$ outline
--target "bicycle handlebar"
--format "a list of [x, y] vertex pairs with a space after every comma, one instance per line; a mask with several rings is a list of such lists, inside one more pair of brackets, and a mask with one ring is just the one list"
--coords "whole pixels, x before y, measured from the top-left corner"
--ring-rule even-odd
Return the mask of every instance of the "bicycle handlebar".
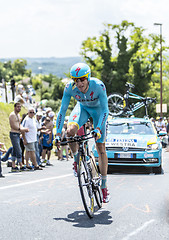
[[[66, 137], [67, 141], [61, 142], [61, 146], [63, 144], [65, 144], [76, 142], [80, 142], [78, 143], [86, 141], [92, 138], [96, 138], [95, 137], [94, 135], [90, 136], [89, 135], [92, 133], [87, 133], [89, 134], [81, 135], [82, 136], [77, 135], [73, 137], [72, 136], [70, 137]], [[87, 137], [88, 135], [90, 137]]]
[[156, 98], [147, 97], [142, 100], [145, 104], [152, 103], [156, 103]]
[[126, 82], [125, 86], [129, 88], [134, 88], [135, 86], [136, 85]]

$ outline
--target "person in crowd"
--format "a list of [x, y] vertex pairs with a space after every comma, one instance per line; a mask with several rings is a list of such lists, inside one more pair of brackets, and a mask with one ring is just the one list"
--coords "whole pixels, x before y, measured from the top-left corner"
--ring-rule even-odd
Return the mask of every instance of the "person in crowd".
[[[168, 138], [168, 142], [169, 144], [169, 118], [168, 116], [167, 121], [166, 130]], [[168, 145], [166, 151], [169, 152], [169, 145]]]
[[[20, 136], [20, 144], [22, 152], [22, 164], [25, 165], [24, 156], [25, 146], [24, 146], [22, 134]], [[24, 118], [28, 115], [24, 113], [22, 116], [21, 123], [22, 126], [22, 123], [24, 119]]]
[[156, 130], [156, 123], [155, 118], [151, 118], [151, 120]]
[[61, 160], [63, 160], [63, 153], [65, 150], [67, 162], [69, 160], [68, 149], [68, 145], [63, 143], [66, 141], [67, 131], [67, 124], [65, 121], [62, 129], [61, 140]]
[[35, 111], [33, 107], [30, 107], [28, 111], [28, 114], [23, 121], [22, 126], [28, 128], [29, 130], [29, 132], [23, 133], [23, 142], [25, 146], [26, 153], [25, 154], [26, 164], [26, 168], [28, 169], [32, 169], [32, 168], [29, 164], [29, 159], [30, 159], [34, 167], [34, 170], [42, 170], [41, 166], [40, 168], [36, 161], [35, 148], [35, 143], [37, 140], [37, 132], [36, 121], [34, 117]]
[[13, 148], [11, 156], [12, 162], [12, 168], [11, 170], [12, 172], [19, 171], [18, 167], [16, 167], [15, 162], [16, 158], [20, 166], [20, 170], [25, 170], [25, 169], [22, 163], [22, 152], [20, 144], [20, 134], [23, 134], [29, 131], [29, 129], [22, 126], [21, 123], [20, 116], [19, 114], [21, 110], [21, 104], [22, 103], [18, 102], [14, 104], [14, 110], [9, 116], [9, 122], [11, 130], [10, 131], [10, 137]]
[[23, 105], [24, 103], [25, 105], [25, 100], [23, 96], [23, 89], [21, 88], [19, 89], [18, 90], [18, 94], [16, 95], [14, 99], [14, 103], [19, 103]]
[[7, 149], [4, 143], [0, 142], [0, 178], [4, 178], [5, 177], [2, 173], [1, 161], [6, 162], [8, 159], [10, 154], [12, 153], [13, 147], [10, 147], [7, 151]]
[[169, 116], [167, 119], [166, 129], [168, 137], [169, 139]]
[[[52, 164], [50, 162], [51, 151], [53, 148], [53, 122], [49, 119], [51, 118], [47, 117], [46, 118], [44, 122], [44, 126], [46, 127], [46, 130], [41, 130], [42, 134], [43, 134], [42, 141], [43, 148], [42, 155], [42, 163], [44, 163], [46, 162], [47, 167], [48, 166], [52, 166]], [[47, 156], [47, 162], [46, 159], [46, 154]]]
[[[78, 129], [87, 122], [90, 117], [92, 117], [94, 125], [94, 129], [91, 133], [96, 136], [95, 138], [96, 142], [96, 146], [99, 157], [99, 166], [102, 177], [102, 181], [101, 185], [103, 196], [103, 202], [109, 202], [109, 196], [107, 186], [107, 176], [108, 160], [105, 147], [106, 131], [106, 124], [109, 112], [108, 107], [108, 103], [107, 99], [106, 88], [104, 84], [101, 80], [91, 77], [91, 72], [90, 68], [87, 64], [83, 63], [78, 63], [73, 65], [70, 71], [70, 73], [72, 80], [66, 86], [64, 90], [61, 106], [57, 119], [56, 128], [57, 132], [56, 141], [60, 141], [61, 134], [67, 109], [69, 105], [71, 97], [73, 97], [77, 100], [77, 104], [70, 115], [68, 124], [67, 133], [68, 137], [73, 136], [77, 133]], [[74, 156], [74, 173], [77, 177], [77, 154], [78, 156], [77, 144], [72, 143], [70, 146]]]
[[41, 150], [40, 137], [41, 131], [42, 129], [46, 129], [46, 126], [42, 126], [41, 122], [42, 116], [43, 115], [42, 112], [38, 111], [36, 114], [36, 119], [37, 135], [37, 141], [35, 143], [35, 148], [36, 158], [37, 164], [41, 167], [46, 167], [41, 163], [40, 154]]
[[165, 127], [165, 123], [162, 117], [160, 117], [156, 123], [156, 127], [158, 132], [164, 129]]
[[47, 109], [46, 107], [45, 114], [42, 118], [42, 122], [44, 122], [45, 118], [48, 117], [49, 113], [53, 110], [49, 107]]

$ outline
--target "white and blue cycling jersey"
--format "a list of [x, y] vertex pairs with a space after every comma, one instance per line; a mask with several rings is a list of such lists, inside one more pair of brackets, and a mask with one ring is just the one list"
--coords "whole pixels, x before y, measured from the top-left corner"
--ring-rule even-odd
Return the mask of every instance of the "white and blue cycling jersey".
[[78, 128], [79, 129], [82, 125], [86, 123], [90, 116], [91, 117], [93, 118], [94, 129], [95, 128], [99, 127], [101, 130], [101, 138], [96, 142], [103, 142], [105, 141], [106, 133], [106, 122], [108, 115], [109, 111], [108, 108], [108, 104], [106, 90], [105, 86], [103, 82], [95, 78], [91, 77], [89, 83], [89, 87], [87, 92], [86, 93], [82, 93], [76, 86], [74, 82], [75, 81], [70, 81], [66, 86], [64, 90], [61, 107], [58, 115], [56, 125], [56, 129], [57, 133], [61, 133], [66, 113], [68, 107], [72, 96], [77, 100], [77, 103], [70, 116], [68, 124], [75, 124]]

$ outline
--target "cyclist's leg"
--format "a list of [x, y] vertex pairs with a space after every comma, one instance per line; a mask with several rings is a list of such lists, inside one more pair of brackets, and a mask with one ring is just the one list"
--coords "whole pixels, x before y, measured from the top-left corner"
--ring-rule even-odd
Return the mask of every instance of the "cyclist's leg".
[[[77, 104], [73, 110], [69, 118], [69, 120], [67, 130], [67, 135], [68, 137], [73, 136], [75, 135], [80, 127], [87, 122], [89, 116], [88, 114], [78, 102]], [[77, 165], [78, 147], [77, 143], [76, 143], [69, 144], [69, 145], [73, 154], [74, 160], [73, 166], [74, 174], [76, 177], [77, 175]]]
[[[109, 200], [108, 201], [107, 183], [107, 174], [108, 164], [108, 160], [105, 147], [106, 133], [106, 121], [105, 123], [102, 127], [101, 132], [101, 138], [96, 141], [96, 147], [99, 157], [99, 166], [100, 172], [102, 176], [102, 181], [101, 186], [103, 194], [103, 202], [108, 202]], [[93, 119], [94, 128], [98, 127], [97, 126], [100, 114], [100, 111], [103, 111], [99, 108], [95, 108], [91, 113], [91, 116]]]
[[[106, 132], [106, 121], [105, 123], [102, 127], [101, 132], [101, 137], [96, 143], [96, 147], [98, 152], [99, 158], [99, 165], [100, 171], [102, 175], [102, 176], [106, 176], [107, 174], [108, 161], [106, 152], [105, 148]], [[97, 108], [88, 108], [87, 111], [88, 111], [90, 115], [93, 119], [94, 128], [96, 128], [98, 123], [99, 118], [102, 111], [103, 110], [99, 107], [95, 107]]]
[[[89, 115], [87, 111], [78, 103], [77, 103], [70, 116], [69, 115], [69, 119], [67, 129], [67, 137], [74, 136], [82, 125], [86, 123], [89, 117]], [[77, 145], [76, 143], [72, 143], [71, 145], [70, 143], [70, 147], [73, 153], [73, 154], [77, 153]]]
[[107, 182], [107, 172], [108, 164], [108, 160], [105, 147], [105, 143], [102, 143], [98, 142], [99, 140], [96, 143], [96, 147], [99, 157], [99, 166], [100, 172], [102, 176], [101, 175], [102, 180], [101, 183], [101, 187], [103, 195], [103, 202], [105, 203], [109, 202], [110, 197], [108, 193]]

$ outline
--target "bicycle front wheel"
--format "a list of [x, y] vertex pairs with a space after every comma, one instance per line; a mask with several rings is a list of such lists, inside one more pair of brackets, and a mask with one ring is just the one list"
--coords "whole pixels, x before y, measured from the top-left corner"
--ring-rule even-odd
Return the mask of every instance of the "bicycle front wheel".
[[96, 166], [95, 158], [93, 154], [94, 153], [91, 153], [91, 157], [90, 159], [91, 161], [92, 175], [93, 186], [95, 199], [97, 204], [98, 208], [101, 208], [102, 206], [103, 196], [102, 198], [101, 183], [101, 176], [98, 171], [97, 164]]
[[114, 116], [118, 116], [122, 115], [125, 101], [122, 95], [118, 93], [114, 93], [109, 96], [108, 97], [108, 103], [109, 113], [110, 115], [116, 117]]
[[84, 157], [80, 155], [79, 158], [77, 171], [78, 175], [78, 179], [80, 191], [82, 199], [83, 204], [86, 212], [89, 218], [92, 218], [94, 214], [94, 196], [93, 192], [92, 185], [91, 175], [86, 162], [83, 158]]

